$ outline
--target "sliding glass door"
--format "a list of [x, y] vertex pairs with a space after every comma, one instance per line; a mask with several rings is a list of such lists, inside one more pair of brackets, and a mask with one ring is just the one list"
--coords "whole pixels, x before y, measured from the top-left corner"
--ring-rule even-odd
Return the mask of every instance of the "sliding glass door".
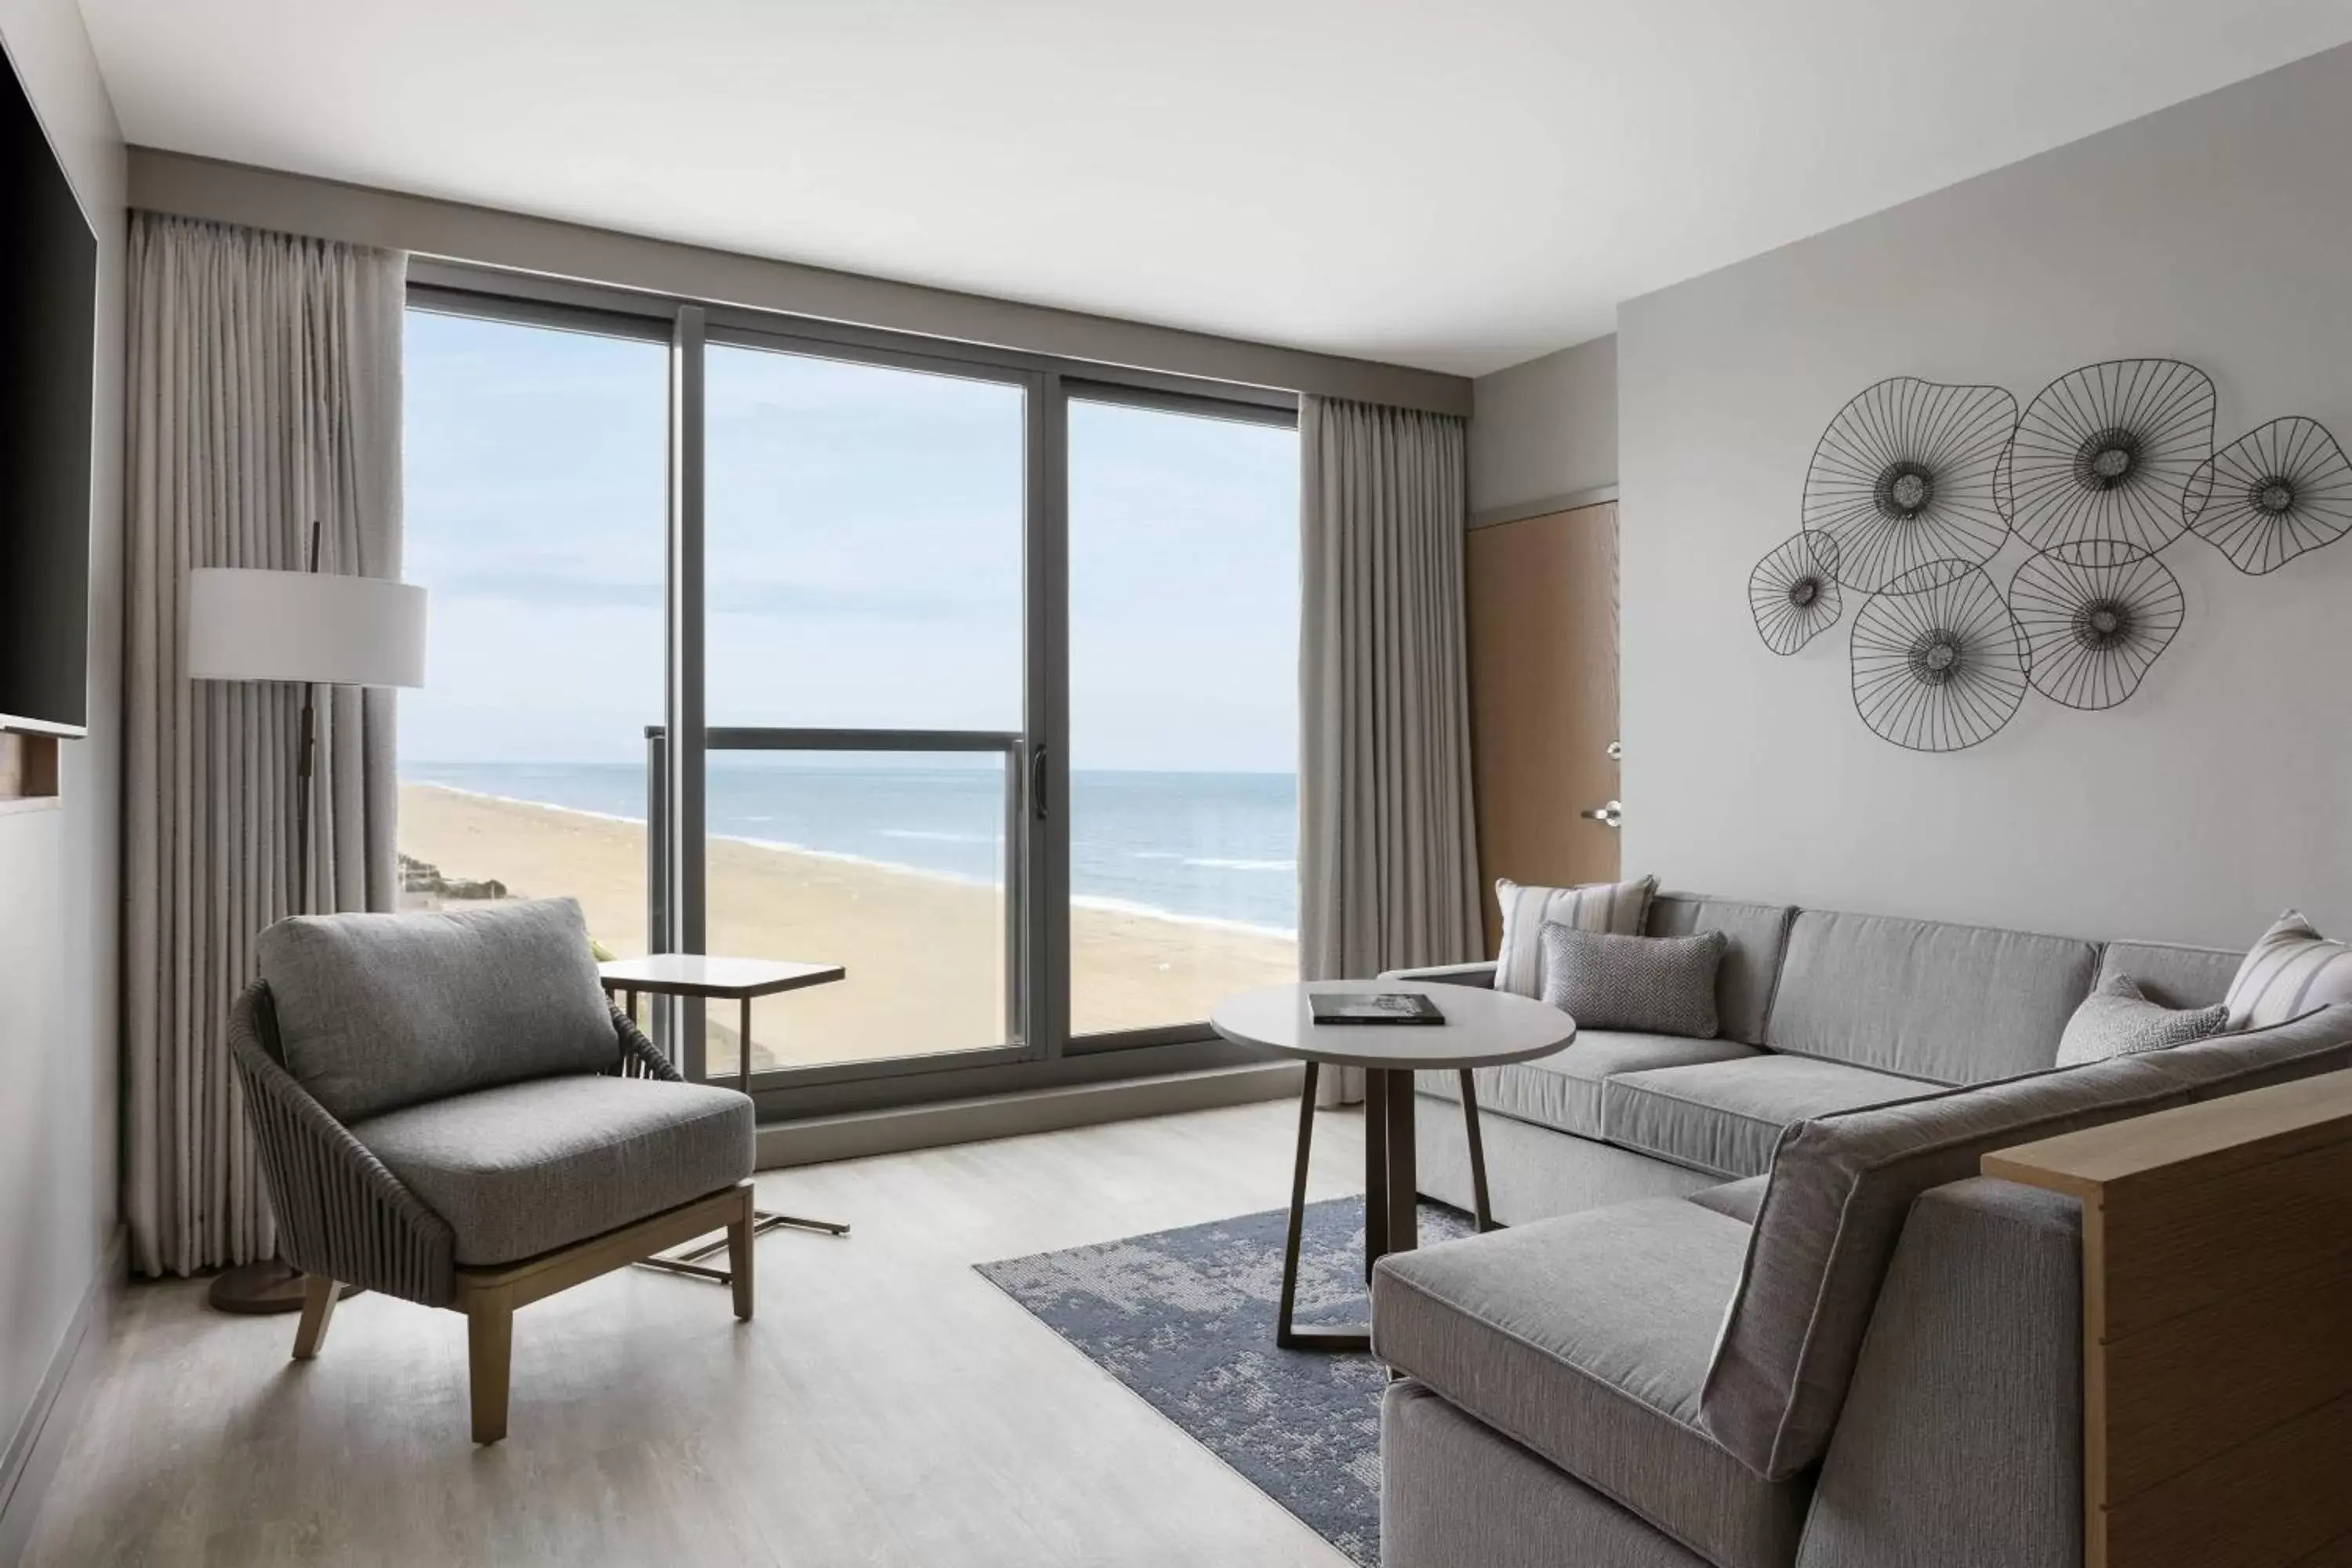
[[1070, 1027], [1075, 1036], [1197, 1024], [1225, 994], [1297, 977], [1297, 647], [1299, 610], [1297, 434], [1287, 424], [1074, 398], [1068, 412]]
[[[846, 982], [755, 1005], [755, 1070], [899, 1058], [1004, 1046], [1018, 1038], [1019, 752], [1024, 722], [1024, 389], [1021, 384], [738, 344], [707, 347], [704, 668], [711, 745], [705, 763], [705, 936], [711, 952], [844, 963]], [[705, 1048], [713, 1073], [732, 1073], [738, 1055], [731, 1011], [713, 1010]]]
[[[1276, 395], [554, 284], [467, 277], [467, 286], [413, 285], [409, 345], [408, 569], [435, 594], [431, 686], [402, 700], [403, 847], [414, 905], [563, 892], [580, 898], [608, 952], [683, 951], [844, 964], [847, 980], [758, 1003], [750, 1053], [755, 1089], [781, 1113], [1236, 1060], [1204, 1026], [1220, 995], [1296, 973], [1297, 441], [1291, 400]], [[730, 1080], [744, 1055], [734, 1010], [678, 1006], [658, 1033], [688, 1070]]]
[[398, 700], [399, 857], [403, 908], [465, 907], [510, 898], [564, 895], [581, 900], [593, 936], [613, 955], [641, 954], [661, 939], [649, 930], [643, 732], [663, 714], [665, 537], [668, 355], [661, 342], [436, 311], [411, 310], [405, 332], [405, 577], [428, 588], [431, 610], [428, 685]]

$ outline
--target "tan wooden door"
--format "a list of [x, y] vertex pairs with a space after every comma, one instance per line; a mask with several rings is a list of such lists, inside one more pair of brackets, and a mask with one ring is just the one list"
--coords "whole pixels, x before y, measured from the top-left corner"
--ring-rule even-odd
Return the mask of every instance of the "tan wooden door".
[[[1489, 888], [1497, 876], [1546, 886], [1615, 880], [1621, 867], [1618, 830], [1582, 813], [1600, 811], [1618, 801], [1619, 640], [1615, 506], [1608, 503], [1470, 530], [1465, 552], [1475, 796], [1482, 875]], [[1498, 915], [1489, 892], [1486, 910], [1489, 952], [1499, 940]]]

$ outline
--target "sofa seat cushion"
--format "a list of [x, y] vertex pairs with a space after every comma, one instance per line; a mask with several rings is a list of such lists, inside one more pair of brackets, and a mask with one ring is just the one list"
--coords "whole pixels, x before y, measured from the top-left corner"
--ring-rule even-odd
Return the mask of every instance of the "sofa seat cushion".
[[394, 1111], [354, 1125], [352, 1134], [455, 1230], [455, 1261], [464, 1267], [511, 1262], [582, 1240], [728, 1186], [751, 1175], [755, 1162], [752, 1101], [730, 1089], [613, 1077], [571, 1076], [502, 1086]]
[[1754, 1176], [1767, 1173], [1784, 1127], [1810, 1118], [1940, 1092], [1941, 1086], [1832, 1061], [1787, 1056], [1759, 1056], [1756, 1059], [1667, 1068], [1617, 1075], [1602, 1087], [1601, 1135], [1612, 1144], [1727, 1178]]
[[[1601, 1084], [1614, 1075], [1648, 1069], [1760, 1058], [1764, 1053], [1735, 1041], [1615, 1031], [1581, 1031], [1568, 1048], [1528, 1063], [1474, 1070], [1475, 1089], [1482, 1110], [1596, 1140], [1602, 1137]], [[1415, 1075], [1418, 1090], [1456, 1101], [1461, 1098], [1457, 1071], [1424, 1071]]]
[[1680, 1199], [1663, 1198], [1573, 1215], [1383, 1258], [1373, 1277], [1374, 1353], [1497, 1432], [1528, 1447], [1721, 1568], [1785, 1568], [1792, 1561], [1811, 1483], [1763, 1481], [1743, 1468], [1698, 1427], [1698, 1398], [1711, 1349], [1748, 1242], [1748, 1226]]

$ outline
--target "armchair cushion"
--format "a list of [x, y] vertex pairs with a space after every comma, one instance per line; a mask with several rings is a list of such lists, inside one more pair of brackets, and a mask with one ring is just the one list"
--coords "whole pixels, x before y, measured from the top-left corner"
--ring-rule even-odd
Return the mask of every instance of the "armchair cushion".
[[283, 1059], [290, 1075], [322, 1106], [345, 1124], [452, 1095], [552, 1074], [604, 1071], [620, 1060], [620, 1045], [576, 901], [555, 898], [462, 910], [298, 917], [273, 924], [257, 939], [261, 974], [270, 986]]
[[[1580, 1030], [1573, 1044], [1554, 1055], [1526, 1063], [1475, 1069], [1474, 1082], [1481, 1110], [1595, 1140], [1602, 1138], [1603, 1086], [1616, 1075], [1678, 1066], [1759, 1058], [1763, 1054], [1735, 1041], [1593, 1029]], [[1460, 1096], [1457, 1070], [1418, 1071], [1415, 1083], [1419, 1091], [1458, 1102]]]
[[1601, 1137], [1618, 1146], [1730, 1180], [1768, 1172], [1785, 1127], [1808, 1118], [1943, 1092], [1940, 1086], [1831, 1061], [1765, 1054], [1753, 1059], [1669, 1065], [1611, 1076], [1601, 1087]]
[[730, 1089], [614, 1077], [570, 1076], [499, 1086], [397, 1110], [353, 1124], [352, 1135], [454, 1229], [456, 1263], [482, 1267], [511, 1262], [598, 1235], [748, 1178], [755, 1163], [752, 1101]]

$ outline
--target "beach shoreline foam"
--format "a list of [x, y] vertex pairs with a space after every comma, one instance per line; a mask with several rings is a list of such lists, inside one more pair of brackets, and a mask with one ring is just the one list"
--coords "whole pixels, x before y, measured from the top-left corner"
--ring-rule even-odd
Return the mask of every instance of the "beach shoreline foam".
[[[972, 878], [950, 871], [843, 851], [818, 848], [794, 842], [736, 834], [713, 833], [714, 839], [968, 886], [994, 889], [1003, 886], [1000, 879]], [[1073, 909], [1093, 909], [1187, 924], [1195, 924], [1270, 938], [1296, 944], [1297, 931], [1252, 921], [1171, 910], [1143, 901], [1094, 894], [1073, 894]], [[587, 817], [633, 827], [642, 833], [646, 818], [496, 794], [437, 782], [404, 783], [402, 787], [435, 790], [504, 806], [517, 806]], [[1295, 871], [1295, 862], [1168, 856], [1160, 857], [1190, 865], [1230, 869]], [[901, 829], [884, 831], [884, 836], [908, 839], [968, 841], [962, 837]]]

